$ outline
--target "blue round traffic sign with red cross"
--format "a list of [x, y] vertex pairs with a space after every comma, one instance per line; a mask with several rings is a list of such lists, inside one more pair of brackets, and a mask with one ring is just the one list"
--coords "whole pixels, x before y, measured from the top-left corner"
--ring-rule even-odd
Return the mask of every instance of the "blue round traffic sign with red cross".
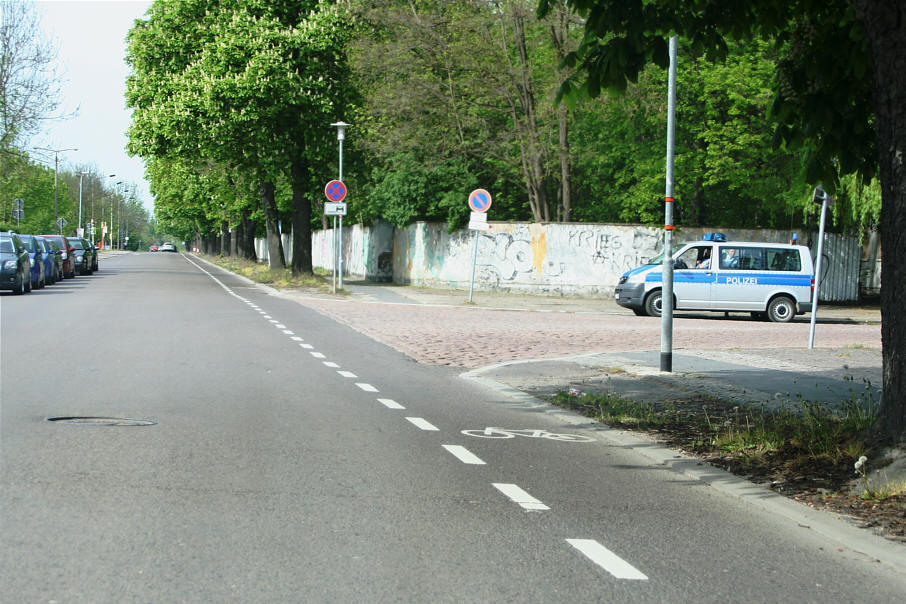
[[330, 180], [325, 187], [325, 194], [328, 199], [333, 202], [341, 202], [346, 197], [347, 191], [345, 184], [339, 180]]
[[471, 209], [476, 212], [486, 212], [491, 205], [492, 201], [491, 194], [487, 191], [483, 189], [475, 189], [469, 196], [468, 202]]

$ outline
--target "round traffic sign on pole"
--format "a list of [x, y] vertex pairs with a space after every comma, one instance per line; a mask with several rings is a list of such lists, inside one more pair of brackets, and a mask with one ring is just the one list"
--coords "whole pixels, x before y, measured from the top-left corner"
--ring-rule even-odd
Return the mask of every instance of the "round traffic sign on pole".
[[325, 187], [325, 194], [328, 199], [333, 202], [341, 202], [346, 197], [347, 191], [345, 184], [339, 180], [330, 180]]
[[491, 194], [487, 191], [483, 189], [477, 189], [469, 194], [468, 202], [471, 209], [476, 212], [485, 212], [490, 208], [492, 201]]

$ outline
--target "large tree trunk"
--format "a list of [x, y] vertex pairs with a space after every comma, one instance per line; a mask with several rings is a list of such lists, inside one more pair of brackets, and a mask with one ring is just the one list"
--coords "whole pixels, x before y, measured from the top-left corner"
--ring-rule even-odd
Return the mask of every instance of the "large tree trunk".
[[230, 256], [230, 239], [229, 226], [228, 222], [225, 221], [221, 223], [220, 240], [220, 256]]
[[240, 219], [239, 229], [240, 229], [239, 241], [240, 251], [240, 256], [246, 260], [257, 261], [257, 253], [255, 247], [256, 224], [251, 218], [246, 210], [243, 210]]
[[293, 159], [291, 166], [293, 209], [292, 227], [293, 231], [293, 245], [292, 271], [294, 275], [302, 273], [313, 274], [312, 257], [312, 240], [311, 223], [312, 209], [310, 197], [306, 196], [307, 186], [310, 180], [309, 165], [303, 159]]
[[[560, 166], [560, 180], [557, 219], [562, 222], [569, 222], [571, 218], [571, 167], [568, 123], [569, 111], [566, 103], [561, 102], [558, 107], [558, 124], [559, 134], [558, 155]], [[558, 66], [558, 75], [561, 83], [569, 77], [570, 70], [562, 66], [565, 58], [569, 51], [569, 28], [571, 12], [564, 3], [559, 3], [553, 12], [553, 20], [551, 26], [551, 36]]]
[[901, 310], [906, 294], [906, 264], [902, 260], [906, 255], [906, 169], [903, 158], [906, 154], [906, 43], [906, 12], [902, 0], [855, 0], [857, 14], [866, 32], [872, 61], [873, 99], [879, 154], [882, 195], [881, 227], [882, 269], [881, 297], [883, 364], [883, 394], [879, 426], [884, 435], [897, 442], [906, 442], [906, 317]]
[[285, 268], [285, 263], [283, 253], [282, 242], [278, 225], [278, 216], [275, 198], [275, 187], [273, 183], [265, 180], [261, 180], [260, 189], [262, 208], [265, 215], [267, 244], [268, 250], [268, 264], [271, 269], [277, 268], [281, 269]]

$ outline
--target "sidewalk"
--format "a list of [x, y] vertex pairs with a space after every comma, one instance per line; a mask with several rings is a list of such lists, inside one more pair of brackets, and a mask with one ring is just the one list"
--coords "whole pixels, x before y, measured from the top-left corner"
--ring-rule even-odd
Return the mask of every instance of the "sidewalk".
[[[778, 346], [748, 345], [743, 333], [759, 326], [747, 313], [678, 312], [677, 319], [702, 317], [713, 321], [691, 322], [696, 330], [720, 334], [726, 320], [727, 335], [738, 340], [735, 348], [677, 347], [672, 352], [672, 372], [660, 372], [660, 350], [610, 347], [611, 352], [592, 352], [595, 344], [577, 340], [575, 350], [554, 339], [551, 328], [578, 337], [567, 329], [567, 323], [540, 319], [512, 320], [512, 311], [530, 313], [567, 313], [571, 315], [588, 315], [587, 330], [600, 329], [601, 319], [625, 326], [646, 325], [649, 345], [658, 343], [657, 333], [651, 338], [651, 329], [660, 329], [656, 318], [641, 318], [609, 299], [562, 298], [475, 291], [470, 305], [467, 291], [378, 284], [346, 280], [347, 302], [356, 302], [438, 308], [435, 322], [450, 321], [443, 330], [434, 325], [425, 326], [426, 334], [410, 333], [403, 337], [406, 352], [418, 358], [419, 346], [428, 354], [438, 347], [436, 341], [444, 334], [468, 347], [479, 332], [489, 336], [486, 346], [491, 348], [505, 336], [494, 333], [502, 329], [510, 336], [513, 330], [548, 333], [549, 349], [524, 337], [525, 347], [539, 351], [535, 357], [517, 353], [511, 346], [501, 345], [496, 362], [479, 359], [473, 364], [458, 362], [486, 378], [505, 383], [521, 391], [542, 397], [573, 388], [588, 392], [609, 392], [645, 403], [697, 396], [706, 396], [775, 408], [804, 400], [837, 403], [855, 398], [879, 402], [882, 379], [879, 328], [881, 317], [877, 307], [819, 305], [815, 333], [844, 329], [848, 325], [872, 328], [874, 336], [858, 339], [837, 338], [844, 346], [806, 348], [809, 313], [795, 318], [795, 326], [778, 324], [774, 340], [783, 343]], [[400, 344], [394, 337], [404, 327], [398, 324], [386, 327], [373, 325], [373, 311], [360, 316], [350, 309], [330, 313], [392, 346]], [[501, 311], [486, 329], [463, 330], [461, 321], [450, 320], [452, 309], [475, 310], [486, 319], [488, 311]], [[405, 320], [413, 324], [425, 321], [424, 313], [412, 311]], [[782, 330], [796, 329], [795, 347]], [[392, 321], [390, 310], [382, 312], [383, 324]], [[574, 351], [575, 357], [567, 354], [547, 354], [554, 350]], [[338, 300], [337, 296], [325, 295], [316, 297]]]

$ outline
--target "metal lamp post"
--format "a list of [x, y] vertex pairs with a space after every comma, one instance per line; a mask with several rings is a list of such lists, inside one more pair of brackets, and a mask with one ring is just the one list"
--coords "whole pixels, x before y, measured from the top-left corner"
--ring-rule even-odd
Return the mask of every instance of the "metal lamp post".
[[[79, 229], [82, 229], [82, 207], [83, 185], [83, 175], [91, 173], [87, 171], [79, 171], [79, 209], [77, 229], [77, 235]], [[81, 236], [84, 236], [84, 230], [83, 232]]]
[[[351, 125], [341, 121], [330, 124], [337, 128], [337, 137], [339, 144], [339, 172], [338, 181], [343, 182], [343, 141], [345, 137], [345, 128]], [[340, 214], [338, 232], [339, 236], [338, 251], [337, 250], [338, 264], [339, 288], [343, 289], [343, 259], [342, 236], [342, 226], [343, 216]]]
[[54, 200], [54, 208], [55, 220], [59, 230], [59, 234], [62, 235], [63, 230], [63, 226], [60, 222], [60, 218], [58, 208], [58, 154], [67, 151], [78, 151], [78, 148], [73, 148], [55, 149], [36, 147], [38, 149], [53, 152], [55, 157]]

